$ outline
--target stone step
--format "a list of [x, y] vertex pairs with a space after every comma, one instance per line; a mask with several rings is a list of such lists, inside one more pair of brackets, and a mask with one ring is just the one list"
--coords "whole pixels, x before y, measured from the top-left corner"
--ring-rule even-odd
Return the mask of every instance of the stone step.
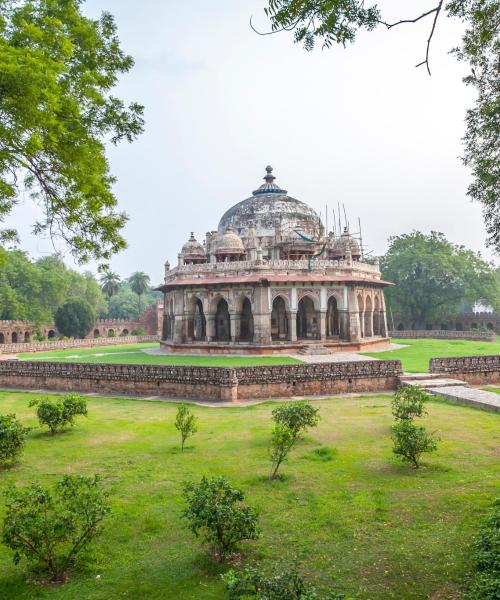
[[320, 344], [310, 344], [302, 346], [298, 351], [297, 354], [308, 355], [322, 355], [331, 354], [329, 349]]
[[413, 379], [407, 380], [404, 376], [399, 378], [401, 386], [410, 386], [419, 387], [425, 389], [432, 387], [436, 388], [441, 387], [466, 387], [467, 383], [461, 380], [443, 378]]
[[400, 378], [406, 381], [416, 381], [420, 380], [439, 379], [443, 378], [443, 375], [439, 373], [404, 373]]
[[500, 412], [500, 394], [483, 390], [466, 387], [451, 386], [447, 387], [430, 387], [425, 390], [432, 395], [441, 396], [453, 402], [479, 407], [487, 408], [496, 412]]

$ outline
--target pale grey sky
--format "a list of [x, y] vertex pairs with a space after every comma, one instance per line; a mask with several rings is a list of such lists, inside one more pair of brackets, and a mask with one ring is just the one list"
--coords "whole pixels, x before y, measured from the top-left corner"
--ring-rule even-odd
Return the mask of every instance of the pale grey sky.
[[[131, 218], [124, 232], [130, 247], [112, 260], [112, 268], [124, 276], [135, 270], [147, 271], [155, 283], [161, 280], [165, 259], [175, 262], [178, 251], [192, 230], [200, 240], [206, 231], [215, 229], [224, 211], [247, 196], [261, 183], [265, 165], [272, 164], [278, 182], [292, 195], [324, 213], [325, 204], [344, 203], [352, 223], [361, 217], [365, 242], [377, 255], [385, 252], [388, 237], [415, 229], [443, 231], [450, 240], [492, 256], [485, 250], [481, 206], [471, 203], [465, 194], [470, 175], [459, 160], [466, 108], [472, 104], [474, 95], [461, 81], [466, 69], [447, 52], [460, 41], [461, 25], [445, 18], [439, 21], [431, 52], [432, 77], [413, 66], [423, 58], [430, 22], [361, 34], [354, 45], [309, 53], [294, 43], [290, 34], [259, 37], [249, 27], [250, 14], [259, 28], [269, 28], [262, 10], [265, 0], [141, 0], [87, 0], [85, 11], [94, 16], [104, 9], [115, 15], [123, 48], [137, 60], [134, 70], [122, 79], [116, 94], [145, 104], [146, 132], [137, 142], [110, 148], [109, 154], [120, 206]], [[28, 202], [17, 209], [12, 220], [23, 232], [23, 245], [34, 257], [53, 250], [50, 242], [30, 237], [28, 223], [33, 222], [33, 206]], [[425, 7], [420, 1], [381, 0], [380, 5], [391, 19], [420, 14]]]

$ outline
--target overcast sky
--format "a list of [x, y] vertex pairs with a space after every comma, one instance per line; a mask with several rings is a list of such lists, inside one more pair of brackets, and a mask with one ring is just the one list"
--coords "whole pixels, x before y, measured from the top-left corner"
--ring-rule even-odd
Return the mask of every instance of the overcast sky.
[[[270, 28], [262, 11], [264, 0], [140, 0], [88, 0], [85, 9], [93, 17], [105, 10], [115, 15], [123, 48], [135, 57], [136, 67], [122, 79], [116, 94], [145, 105], [146, 131], [137, 142], [110, 148], [109, 155], [120, 206], [131, 218], [124, 232], [130, 246], [112, 260], [112, 268], [124, 277], [137, 269], [147, 271], [155, 282], [161, 281], [165, 259], [175, 263], [178, 251], [192, 230], [200, 240], [206, 231], [215, 229], [224, 211], [247, 196], [261, 183], [265, 165], [272, 164], [278, 183], [296, 197], [324, 214], [325, 207], [344, 203], [352, 223], [360, 216], [365, 244], [378, 255], [387, 249], [387, 237], [416, 229], [442, 231], [452, 241], [482, 252], [488, 259], [480, 206], [469, 201], [466, 191], [470, 175], [459, 160], [465, 112], [475, 96], [461, 81], [466, 69], [447, 52], [460, 41], [461, 25], [445, 18], [439, 21], [431, 51], [432, 78], [421, 68], [413, 68], [423, 57], [430, 25], [428, 21], [360, 35], [353, 46], [308, 52], [293, 43], [291, 33], [260, 37], [249, 28], [250, 15], [262, 30]], [[34, 220], [34, 206], [28, 202], [17, 209], [11, 221], [22, 231], [23, 245], [34, 257], [53, 251], [50, 242], [30, 237], [28, 224]], [[389, 20], [420, 14], [425, 7], [418, 1], [380, 1]]]

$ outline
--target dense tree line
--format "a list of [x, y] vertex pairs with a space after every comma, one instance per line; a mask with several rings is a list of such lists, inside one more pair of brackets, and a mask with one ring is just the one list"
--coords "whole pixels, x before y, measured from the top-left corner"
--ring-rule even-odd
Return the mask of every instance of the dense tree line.
[[6, 250], [0, 248], [0, 319], [19, 320], [29, 320], [38, 325], [53, 323], [55, 315], [59, 308], [73, 300], [82, 300], [89, 304], [96, 316], [100, 318], [121, 318], [131, 320], [136, 319], [142, 310], [156, 301], [161, 294], [151, 291], [149, 280], [140, 288], [141, 294], [133, 291], [131, 283], [126, 279], [122, 281], [117, 279], [115, 293], [109, 296], [102, 282], [97, 280], [91, 272], [81, 273], [67, 267], [59, 255], [47, 256], [34, 260], [26, 253], [20, 250]]

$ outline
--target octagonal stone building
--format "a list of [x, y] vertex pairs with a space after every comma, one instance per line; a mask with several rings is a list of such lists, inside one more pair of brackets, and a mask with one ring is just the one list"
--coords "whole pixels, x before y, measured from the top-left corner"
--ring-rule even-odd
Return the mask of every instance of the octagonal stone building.
[[177, 265], [172, 268], [166, 262], [164, 285], [159, 288], [164, 294], [164, 311], [162, 347], [165, 351], [185, 353], [271, 353], [296, 351], [327, 352], [383, 345], [388, 343], [386, 311], [383, 289], [388, 283], [381, 279], [378, 261], [366, 262], [363, 258], [361, 245], [345, 227], [342, 233], [326, 230], [319, 216], [309, 205], [288, 195], [287, 191], [276, 184], [272, 167], [267, 166], [263, 184], [254, 191], [251, 196], [228, 209], [220, 220], [217, 230], [207, 232], [202, 244], [192, 233], [179, 254]]

